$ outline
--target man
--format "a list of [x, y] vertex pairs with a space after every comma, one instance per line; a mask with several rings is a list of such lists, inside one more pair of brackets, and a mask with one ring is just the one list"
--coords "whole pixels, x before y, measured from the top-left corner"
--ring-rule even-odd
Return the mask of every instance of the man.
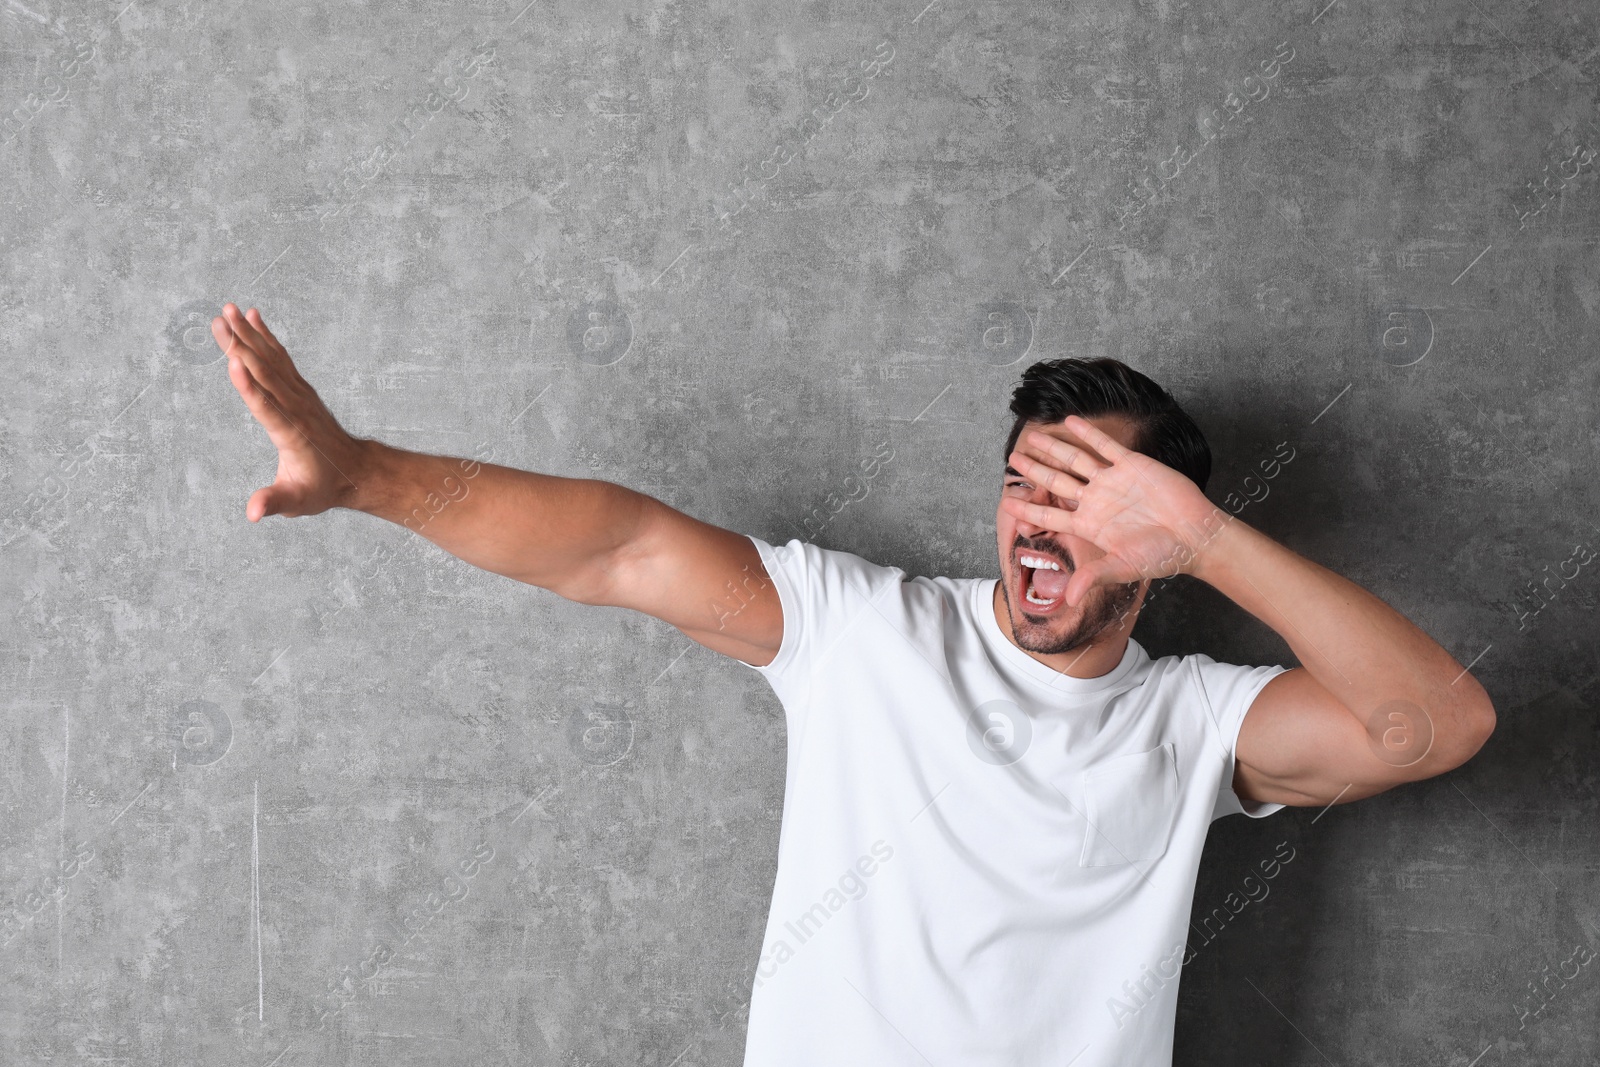
[[[259, 317], [227, 304], [211, 325], [234, 384], [280, 454], [276, 481], [250, 497], [246, 517], [310, 515], [340, 505], [404, 524], [465, 561], [586, 604], [629, 607], [667, 621], [694, 640], [760, 671], [781, 699], [787, 719], [787, 777], [776, 884], [750, 1006], [745, 1062], [750, 1065], [925, 1065], [1148, 1067], [1170, 1064], [1177, 987], [1199, 858], [1210, 821], [1222, 815], [1347, 802], [1458, 767], [1484, 744], [1496, 721], [1489, 696], [1446, 651], [1381, 600], [1212, 506], [1203, 493], [1211, 458], [1198, 428], [1154, 381], [1114, 360], [1059, 360], [1030, 367], [1011, 401], [1014, 423], [996, 521], [1000, 579], [922, 578], [794, 539], [782, 548], [704, 523], [612, 482], [556, 477], [402, 451], [343, 432]], [[1303, 666], [1238, 666], [1195, 655], [1151, 659], [1129, 636], [1152, 579], [1183, 572], [1211, 584], [1282, 636]]]

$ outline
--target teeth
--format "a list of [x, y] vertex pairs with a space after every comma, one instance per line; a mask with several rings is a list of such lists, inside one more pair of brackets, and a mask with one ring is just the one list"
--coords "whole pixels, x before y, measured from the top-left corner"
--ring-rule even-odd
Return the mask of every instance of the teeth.
[[[1060, 564], [1053, 560], [1046, 557], [1027, 554], [1020, 554], [1018, 558], [1020, 566], [1036, 571], [1047, 569], [1057, 571], [1062, 571]], [[1030, 580], [1025, 591], [1025, 598], [1029, 603], [1040, 606], [1047, 606], [1055, 604], [1059, 598], [1042, 599], [1036, 595]]]

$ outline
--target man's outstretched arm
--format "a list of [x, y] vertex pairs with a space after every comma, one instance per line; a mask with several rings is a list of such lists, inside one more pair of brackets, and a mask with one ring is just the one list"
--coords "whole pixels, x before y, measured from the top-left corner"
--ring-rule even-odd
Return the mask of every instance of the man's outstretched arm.
[[711, 649], [760, 666], [772, 661], [783, 637], [781, 606], [753, 543], [743, 535], [696, 520], [655, 499], [615, 483], [542, 474], [463, 459], [412, 452], [352, 436], [339, 425], [254, 309], [246, 315], [230, 303], [212, 323], [213, 338], [228, 355], [230, 379], [279, 453], [275, 483], [252, 494], [245, 513], [253, 523], [268, 515], [304, 516], [339, 507], [362, 511], [407, 527], [470, 564], [586, 604], [625, 607], [662, 619]]
[[1098, 455], [1042, 433], [1027, 434], [1011, 457], [1013, 466], [1072, 506], [1060, 509], [1008, 499], [1001, 505], [1027, 521], [1092, 540], [1108, 554], [1077, 569], [1065, 592], [1068, 603], [1077, 603], [1092, 585], [1189, 573], [1207, 582], [1276, 631], [1289, 645], [1302, 665], [1266, 683], [1246, 714], [1236, 743], [1233, 787], [1240, 800], [1306, 806], [1351, 801], [1458, 767], [1479, 750], [1495, 728], [1496, 715], [1483, 686], [1421, 629], [1362, 587], [1286, 548], [1214, 506], [1191, 480], [1149, 457], [1125, 448], [1086, 420], [1070, 415], [1065, 424]]

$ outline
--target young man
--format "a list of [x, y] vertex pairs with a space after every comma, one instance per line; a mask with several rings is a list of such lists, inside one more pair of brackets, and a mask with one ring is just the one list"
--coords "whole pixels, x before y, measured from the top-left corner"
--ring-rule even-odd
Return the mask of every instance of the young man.
[[[759, 670], [782, 701], [788, 728], [787, 777], [776, 884], [750, 1005], [745, 1064], [1150, 1067], [1170, 1065], [1176, 996], [1198, 863], [1209, 823], [1222, 815], [1347, 802], [1458, 767], [1484, 744], [1496, 721], [1489, 696], [1443, 648], [1379, 599], [1212, 506], [1203, 493], [1211, 458], [1198, 428], [1152, 380], [1113, 360], [1059, 360], [1030, 367], [1010, 404], [1015, 419], [996, 519], [1000, 579], [923, 578], [795, 539], [780, 547], [701, 522], [623, 486], [406, 452], [343, 432], [260, 318], [228, 304], [211, 325], [234, 384], [280, 454], [276, 482], [251, 496], [246, 517], [311, 515], [341, 505], [404, 524], [465, 561], [585, 604], [629, 607], [669, 622], [693, 640]], [[1151, 580], [1183, 572], [1211, 584], [1282, 636], [1303, 666], [1234, 666], [1200, 655], [1151, 658], [1129, 637]]]

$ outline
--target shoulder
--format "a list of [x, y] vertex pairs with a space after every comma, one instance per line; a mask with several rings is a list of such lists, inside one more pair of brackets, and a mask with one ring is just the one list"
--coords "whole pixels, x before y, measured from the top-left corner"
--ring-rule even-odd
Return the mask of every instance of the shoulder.
[[1174, 679], [1192, 688], [1227, 747], [1231, 750], [1241, 724], [1261, 690], [1277, 676], [1290, 669], [1278, 664], [1244, 664], [1222, 661], [1204, 653], [1192, 653], [1178, 657], [1168, 657], [1175, 660]]
[[797, 589], [815, 589], [829, 596], [846, 594], [852, 590], [859, 592], [874, 591], [904, 582], [906, 577], [904, 570], [896, 566], [880, 564], [848, 550], [832, 549], [796, 538], [774, 545], [752, 535], [747, 535], [755, 542], [768, 572], [781, 581], [779, 572]]
[[953, 577], [949, 576], [927, 576], [919, 575], [908, 580], [908, 593], [942, 601], [963, 611], [968, 610], [979, 587], [991, 579]]
[[1221, 725], [1239, 716], [1259, 689], [1286, 668], [1275, 665], [1254, 665], [1225, 662], [1203, 653], [1169, 654], [1150, 659], [1143, 672], [1143, 684], [1148, 688], [1174, 694], [1186, 702], [1196, 703], [1205, 708], [1212, 722]]
[[775, 564], [793, 574], [817, 577], [831, 574], [852, 577], [878, 586], [905, 584], [908, 594], [917, 593], [936, 596], [947, 601], [964, 603], [970, 600], [976, 587], [992, 579], [938, 575], [909, 575], [903, 567], [873, 560], [850, 550], [830, 548], [796, 538], [780, 543], [769, 543], [754, 535], [745, 535], [756, 543], [764, 562], [770, 567]]
[[935, 575], [908, 576], [905, 567], [877, 562], [849, 550], [828, 548], [794, 538], [780, 545], [771, 545], [749, 534], [756, 543], [775, 582], [814, 614], [826, 614], [842, 606], [853, 611], [869, 601], [886, 620], [903, 630], [909, 624], [925, 625], [930, 622], [948, 626], [974, 626], [976, 594], [992, 579]]

